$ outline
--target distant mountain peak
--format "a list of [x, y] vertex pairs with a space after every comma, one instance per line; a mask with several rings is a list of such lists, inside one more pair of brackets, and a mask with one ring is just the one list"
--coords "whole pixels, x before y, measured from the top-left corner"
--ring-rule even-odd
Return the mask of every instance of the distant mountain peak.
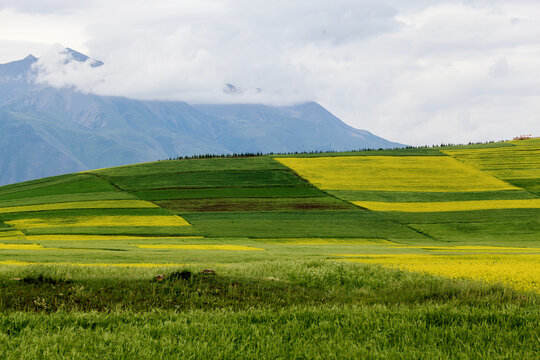
[[90, 60], [90, 66], [93, 67], [98, 67], [104, 65], [104, 64], [101, 60], [92, 59], [88, 56], [75, 50], [68, 47], [67, 46], [63, 52], [63, 53], [67, 54], [72, 59], [79, 62], [85, 62]]
[[0, 64], [0, 82], [17, 80], [18, 81], [25, 79], [28, 73], [31, 69], [32, 64], [39, 60], [31, 54], [23, 59], [3, 64]]
[[28, 56], [21, 60], [24, 61], [29, 62], [33, 62], [38, 60], [38, 58], [36, 58], [33, 54], [29, 54]]
[[77, 51], [68, 47], [66, 47], [64, 51], [64, 52], [68, 54], [74, 59], [78, 61], [83, 62], [87, 61], [89, 58], [88, 56]]
[[226, 83], [223, 90], [226, 94], [236, 95], [237, 94], [241, 94], [242, 92], [242, 91], [232, 84], [228, 83]]

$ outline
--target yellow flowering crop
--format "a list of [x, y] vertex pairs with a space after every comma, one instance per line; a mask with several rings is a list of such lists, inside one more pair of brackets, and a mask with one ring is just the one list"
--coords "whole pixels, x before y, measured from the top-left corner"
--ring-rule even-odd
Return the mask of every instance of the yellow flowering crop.
[[0, 238], [7, 239], [20, 239], [25, 237], [24, 233], [23, 233], [19, 230], [10, 230], [6, 231], [1, 231], [0, 234]]
[[35, 205], [4, 207], [0, 208], [0, 213], [26, 212], [33, 211], [59, 210], [70, 209], [87, 209], [116, 208], [151, 208], [160, 207], [152, 203], [141, 200], [106, 200], [102, 201], [84, 201], [74, 202], [56, 203], [37, 205]]
[[448, 156], [348, 156], [342, 157], [286, 158], [276, 158], [276, 160], [291, 168], [312, 183], [322, 189], [329, 190], [366, 190], [389, 191], [457, 192], [468, 191], [486, 191], [509, 190], [517, 188]]
[[422, 272], [453, 278], [464, 278], [484, 281], [488, 283], [502, 283], [522, 291], [529, 291], [540, 293], [540, 254], [517, 254], [505, 255], [501, 254], [463, 255], [425, 255], [397, 254], [395, 255], [364, 255], [360, 258], [350, 258], [346, 261], [351, 261], [372, 264], [378, 264], [388, 267], [395, 267], [409, 271]]
[[[432, 252], [446, 252], [469, 253], [471, 254], [480, 252], [484, 254], [497, 253], [540, 253], [540, 248], [528, 247], [517, 247], [495, 246], [467, 246], [469, 245], [461, 246], [432, 246], [428, 245], [418, 246], [404, 245], [388, 241], [388, 244], [384, 244], [386, 248], [401, 249], [419, 249]], [[337, 256], [348, 257], [367, 257], [365, 256], [374, 257], [379, 256], [386, 257], [390, 255], [384, 254], [372, 254], [368, 255], [364, 254], [333, 254]], [[409, 254], [392, 254], [391, 256], [399, 257], [400, 256], [409, 256]]]
[[475, 149], [463, 149], [443, 150], [443, 152], [464, 162], [483, 170], [488, 173], [502, 179], [529, 179], [540, 178], [540, 139], [532, 139], [521, 141], [512, 141], [513, 146], [509, 146]]
[[35, 265], [58, 266], [66, 266], [89, 267], [131, 267], [148, 268], [169, 267], [188, 266], [197, 264], [170, 263], [86, 263], [64, 262], [30, 262], [14, 260], [7, 260], [5, 261], [0, 261], [0, 265], [17, 266], [30, 266]]
[[64, 234], [60, 235], [27, 235], [26, 239], [30, 241], [99, 241], [122, 240], [145, 240], [164, 239], [168, 240], [189, 239], [203, 239], [203, 236], [166, 236], [162, 237], [150, 236], [140, 236], [118, 235], [69, 235]]
[[6, 221], [7, 224], [20, 228], [64, 227], [85, 227], [83, 226], [92, 227], [129, 226], [189, 226], [189, 222], [178, 216], [141, 216], [119, 215], [117, 216], [86, 216], [58, 218], [44, 218], [22, 219]]
[[202, 244], [192, 245], [182, 245], [168, 244], [166, 245], [136, 245], [137, 247], [147, 249], [171, 249], [194, 250], [219, 250], [242, 251], [259, 251], [265, 249], [254, 247], [249, 246], [233, 245], [206, 245]]
[[323, 245], [327, 244], [358, 245], [398, 245], [395, 243], [384, 239], [362, 238], [260, 238], [255, 240], [269, 243], [299, 245]]
[[489, 200], [467, 201], [435, 202], [387, 202], [365, 201], [351, 201], [356, 205], [375, 211], [387, 211], [410, 212], [434, 212], [457, 211], [487, 210], [490, 209], [510, 209], [533, 208], [540, 208], [540, 199], [521, 199], [519, 200]]
[[44, 249], [43, 246], [36, 244], [4, 244], [0, 243], [0, 250], [39, 250]]

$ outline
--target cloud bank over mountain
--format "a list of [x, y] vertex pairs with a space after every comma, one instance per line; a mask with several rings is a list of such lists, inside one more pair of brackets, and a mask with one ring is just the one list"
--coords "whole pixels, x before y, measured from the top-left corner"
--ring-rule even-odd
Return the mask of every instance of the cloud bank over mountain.
[[[55, 86], [71, 86], [84, 92], [106, 95], [118, 95], [147, 100], [183, 100], [188, 102], [289, 104], [310, 100], [318, 101], [352, 126], [368, 129], [389, 139], [411, 144], [446, 142], [462, 142], [509, 138], [521, 133], [540, 133], [540, 65], [539, 23], [540, 3], [533, 1], [409, 1], [389, 0], [329, 1], [317, 0], [308, 2], [227, 0], [177, 1], [56, 1], [8, 0], [0, 2], [0, 34], [12, 34], [0, 37], [0, 60], [12, 60], [26, 56], [28, 51], [15, 57], [25, 46], [34, 50], [40, 59], [38, 80]], [[55, 55], [58, 51], [45, 51], [45, 43], [59, 43], [82, 51], [105, 63], [101, 68], [73, 63], [66, 67], [56, 66], [63, 61]], [[240, 92], [223, 92], [225, 84], [233, 84]]]

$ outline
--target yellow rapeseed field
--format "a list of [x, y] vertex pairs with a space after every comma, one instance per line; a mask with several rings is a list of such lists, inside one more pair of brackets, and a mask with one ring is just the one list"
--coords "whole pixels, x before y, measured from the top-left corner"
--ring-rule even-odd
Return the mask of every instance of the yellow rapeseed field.
[[57, 210], [74, 209], [95, 209], [108, 208], [112, 209], [117, 208], [153, 208], [160, 207], [152, 203], [141, 200], [107, 200], [103, 201], [86, 201], [72, 202], [56, 203], [37, 205], [2, 207], [0, 209], [0, 213], [28, 212], [35, 211]]
[[524, 247], [491, 246], [471, 246], [467, 245], [463, 246], [412, 246], [406, 245], [395, 244], [387, 246], [392, 248], [407, 249], [421, 249], [430, 251], [445, 252], [480, 252], [487, 253], [506, 252], [510, 252], [527, 253], [531, 252], [535, 253], [540, 252], [540, 248]]
[[387, 211], [410, 212], [437, 212], [460, 211], [485, 210], [494, 209], [511, 209], [534, 208], [540, 208], [540, 199], [520, 199], [518, 200], [489, 200], [467, 201], [435, 202], [387, 202], [365, 201], [352, 201], [353, 204], [375, 211]]
[[262, 241], [268, 243], [282, 244], [293, 245], [324, 245], [328, 244], [355, 245], [396, 245], [396, 243], [384, 239], [364, 238], [258, 238], [257, 241]]
[[36, 244], [4, 244], [0, 243], [0, 250], [39, 250], [44, 249], [43, 246]]
[[154, 240], [158, 239], [163, 240], [196, 239], [203, 239], [203, 236], [166, 236], [162, 237], [150, 236], [140, 236], [118, 235], [69, 235], [63, 234], [61, 235], [27, 235], [26, 239], [30, 241], [74, 241], [72, 242], [81, 241], [99, 241], [122, 240]]
[[249, 246], [233, 245], [207, 245], [203, 244], [189, 245], [161, 244], [153, 244], [151, 245], [134, 245], [140, 248], [147, 249], [168, 249], [191, 250], [218, 250], [241, 251], [260, 251], [265, 249], [254, 247]]
[[22, 239], [25, 237], [24, 233], [19, 230], [9, 230], [7, 231], [1, 231], [0, 234], [0, 238], [7, 239]]
[[52, 218], [42, 218], [22, 219], [6, 221], [6, 223], [19, 229], [30, 228], [61, 227], [103, 227], [126, 226], [189, 226], [189, 222], [178, 216], [141, 216], [119, 215], [117, 216], [88, 216], [74, 217]]
[[533, 139], [521, 141], [512, 141], [513, 146], [506, 146], [490, 148], [472, 149], [461, 149], [443, 150], [443, 152], [459, 160], [483, 170], [488, 173], [502, 179], [529, 179], [540, 178], [540, 139]]
[[325, 190], [360, 190], [393, 191], [444, 192], [490, 191], [518, 189], [513, 186], [459, 161], [449, 156], [347, 156], [341, 157], [285, 158], [276, 158], [276, 160], [291, 168], [303, 177], [318, 187]]
[[[121, 267], [119, 268], [127, 267], [150, 268], [174, 267], [183, 266], [188, 266], [197, 265], [199, 264], [181, 263], [86, 263], [64, 262], [32, 262], [13, 260], [7, 260], [3, 261], [0, 261], [0, 266], [4, 265], [11, 266], [33, 266], [37, 265], [56, 266], [66, 266], [89, 267]], [[212, 264], [215, 266], [216, 264]]]
[[396, 267], [407, 271], [422, 272], [452, 278], [464, 278], [484, 281], [490, 283], [501, 283], [521, 291], [528, 291], [540, 293], [540, 254], [509, 254], [443, 255], [408, 254], [388, 255], [357, 255], [357, 259], [345, 254], [349, 261], [371, 264], [379, 264], [386, 267]]

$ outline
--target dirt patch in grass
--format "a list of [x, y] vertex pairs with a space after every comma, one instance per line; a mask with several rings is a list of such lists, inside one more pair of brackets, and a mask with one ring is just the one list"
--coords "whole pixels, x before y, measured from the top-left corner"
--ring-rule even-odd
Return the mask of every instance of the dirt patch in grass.
[[353, 205], [336, 199], [331, 197], [315, 197], [311, 198], [228, 198], [206, 199], [191, 199], [173, 200], [157, 201], [156, 203], [162, 207], [183, 212], [209, 212], [232, 211], [279, 211], [312, 210], [344, 210], [353, 208]]

